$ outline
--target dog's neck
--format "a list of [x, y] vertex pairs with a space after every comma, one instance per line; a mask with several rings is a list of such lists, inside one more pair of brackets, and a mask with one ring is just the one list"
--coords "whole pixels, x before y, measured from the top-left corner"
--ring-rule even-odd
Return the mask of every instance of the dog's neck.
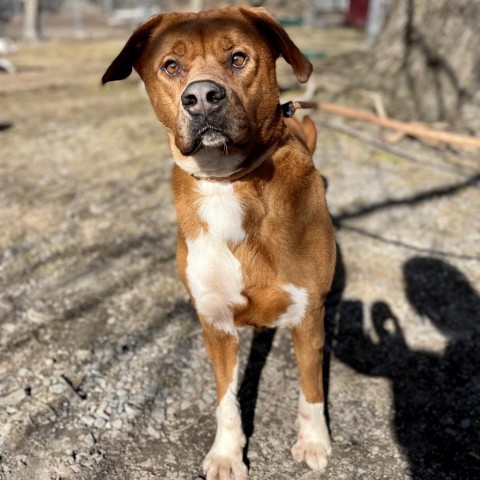
[[203, 180], [211, 182], [233, 182], [238, 180], [248, 175], [253, 172], [261, 166], [271, 155], [275, 149], [275, 145], [266, 150], [263, 154], [258, 157], [254, 159], [247, 158], [242, 164], [244, 167], [241, 166], [235, 171], [231, 174], [227, 176], [206, 176], [198, 175], [191, 173], [191, 176], [197, 180]]
[[178, 166], [186, 171], [194, 178], [197, 180], [203, 180], [211, 182], [221, 182], [225, 183], [230, 182], [234, 182], [245, 177], [253, 172], [263, 165], [272, 155], [278, 148], [280, 142], [280, 138], [261, 149], [256, 149], [256, 155], [249, 155], [243, 160], [241, 162], [236, 169], [229, 174], [225, 175], [220, 175], [197, 172], [194, 173], [184, 168], [183, 169], [181, 164], [177, 162]]

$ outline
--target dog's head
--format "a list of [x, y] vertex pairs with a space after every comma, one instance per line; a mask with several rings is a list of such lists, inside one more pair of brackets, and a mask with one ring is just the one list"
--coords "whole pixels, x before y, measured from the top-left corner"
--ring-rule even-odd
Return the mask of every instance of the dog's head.
[[191, 173], [201, 176], [227, 176], [242, 167], [253, 152], [261, 152], [274, 143], [282, 124], [274, 61], [281, 55], [290, 63], [298, 80], [303, 83], [307, 81], [313, 67], [291, 40], [279, 22], [264, 8], [233, 7], [194, 14], [167, 13], [153, 17], [137, 29], [104, 74], [102, 83], [123, 79], [129, 76], [134, 67], [143, 81], [156, 114], [167, 130], [173, 154], [178, 165]]

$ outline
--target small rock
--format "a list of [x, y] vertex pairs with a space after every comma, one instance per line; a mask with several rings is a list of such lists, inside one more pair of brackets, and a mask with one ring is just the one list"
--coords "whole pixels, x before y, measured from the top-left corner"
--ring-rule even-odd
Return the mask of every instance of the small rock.
[[141, 409], [143, 404], [145, 403], [145, 399], [146, 400], [144, 395], [135, 395], [131, 400], [129, 403], [136, 407], [136, 408]]
[[177, 407], [175, 406], [168, 406], [165, 410], [165, 414], [166, 418], [170, 419], [175, 417], [177, 411]]
[[60, 394], [64, 392], [66, 388], [66, 385], [61, 383], [56, 383], [58, 384], [55, 384], [50, 387], [50, 391], [55, 394]]
[[89, 447], [91, 448], [92, 447], [96, 444], [96, 440], [93, 434], [91, 432], [87, 434], [86, 434], [81, 437], [80, 438], [81, 443], [85, 444]]
[[112, 422], [112, 427], [117, 430], [119, 430], [121, 429], [123, 424], [122, 420], [118, 419], [117, 419]]
[[90, 355], [90, 351], [86, 349], [80, 349], [75, 352], [75, 356], [76, 356], [78, 360], [83, 361], [81, 360], [86, 360]]
[[129, 419], [133, 419], [138, 415], [139, 411], [128, 404], [125, 404], [124, 406], [124, 410], [126, 414]]
[[105, 379], [100, 377], [96, 379], [97, 383], [101, 390], [104, 390], [106, 387], [106, 381]]
[[150, 384], [146, 389], [144, 394], [146, 398], [150, 399], [154, 398], [157, 394], [158, 390], [158, 385], [156, 384]]
[[127, 391], [123, 389], [119, 389], [121, 390], [118, 390], [117, 395], [120, 402], [123, 403], [128, 400], [129, 395]]
[[94, 459], [89, 458], [85, 458], [86, 459], [82, 459], [81, 466], [87, 469], [92, 469], [94, 466]]
[[108, 417], [110, 414], [106, 411], [109, 410], [110, 410], [111, 413], [111, 410], [108, 405], [108, 403], [106, 400], [102, 402], [102, 403], [98, 409], [96, 409], [96, 414], [97, 416]]
[[81, 421], [87, 426], [93, 426], [96, 420], [92, 415], [85, 415], [85, 416], [81, 418]]
[[97, 417], [95, 421], [95, 427], [99, 428], [101, 429], [105, 427], [106, 423], [106, 422], [105, 418], [101, 417]]
[[160, 437], [159, 433], [158, 432], [152, 425], [148, 425], [147, 430], [147, 434], [151, 437], [155, 439], [159, 439]]
[[151, 415], [152, 419], [157, 422], [159, 423], [163, 423], [166, 419], [165, 414], [165, 412], [163, 408], [156, 408], [152, 411]]
[[22, 401], [26, 396], [25, 390], [23, 389], [18, 389], [1, 398], [0, 399], [0, 407], [6, 406], [9, 405], [16, 405]]
[[25, 455], [17, 455], [16, 457], [17, 461], [25, 466], [27, 466], [27, 456]]

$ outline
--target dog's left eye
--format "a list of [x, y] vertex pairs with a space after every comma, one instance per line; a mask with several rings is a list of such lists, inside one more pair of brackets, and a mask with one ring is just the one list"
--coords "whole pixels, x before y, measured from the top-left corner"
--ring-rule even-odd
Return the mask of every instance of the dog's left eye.
[[175, 77], [179, 74], [181, 69], [180, 68], [179, 64], [173, 60], [167, 60], [163, 66], [163, 70], [171, 77]]
[[245, 65], [248, 59], [248, 57], [245, 53], [241, 52], [236, 52], [232, 55], [231, 59], [231, 63], [233, 67], [238, 68], [243, 68]]

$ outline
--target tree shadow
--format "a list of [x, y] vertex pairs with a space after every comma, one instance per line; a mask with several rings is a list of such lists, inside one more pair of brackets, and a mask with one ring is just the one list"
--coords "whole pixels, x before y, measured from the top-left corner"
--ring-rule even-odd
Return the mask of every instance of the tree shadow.
[[333, 217], [334, 224], [337, 228], [341, 228], [343, 223], [348, 220], [357, 219], [381, 211], [403, 206], [414, 207], [425, 202], [452, 195], [459, 193], [468, 188], [477, 186], [480, 181], [480, 174], [476, 173], [460, 181], [438, 187], [436, 187], [400, 198], [395, 199], [389, 198], [349, 211], [344, 211]]
[[480, 477], [480, 346], [480, 298], [461, 271], [443, 261], [430, 257], [414, 257], [404, 265], [403, 273], [407, 297], [414, 309], [421, 315], [429, 319], [449, 340], [444, 353], [410, 349], [406, 341], [398, 319], [388, 304], [382, 301], [376, 302], [371, 309], [372, 322], [379, 341], [374, 343], [365, 333], [363, 327], [363, 307], [361, 301], [343, 301], [339, 306], [335, 353], [339, 359], [363, 374], [388, 378], [392, 383], [395, 412], [394, 423], [396, 438], [404, 450], [409, 462], [413, 480], [461, 479], [466, 480]]

